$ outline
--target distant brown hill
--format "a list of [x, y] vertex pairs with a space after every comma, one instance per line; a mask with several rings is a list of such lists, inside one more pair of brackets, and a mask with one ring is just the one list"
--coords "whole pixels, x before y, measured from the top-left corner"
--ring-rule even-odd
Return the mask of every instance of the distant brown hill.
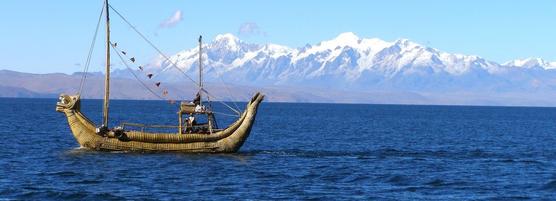
[[[239, 101], [247, 101], [255, 92], [260, 91], [266, 94], [266, 101], [275, 102], [309, 102], [332, 103], [367, 103], [390, 104], [461, 105], [514, 105], [537, 106], [556, 106], [556, 101], [553, 101], [556, 97], [550, 94], [538, 92], [510, 93], [490, 93], [454, 92], [422, 93], [398, 91], [352, 91], [323, 88], [315, 88], [281, 85], [271, 86], [267, 85], [262, 87], [219, 83], [207, 83], [205, 88], [213, 94], [212, 100]], [[27, 73], [5, 70], [0, 70], [0, 97], [49, 98], [56, 98], [60, 93], [76, 94], [82, 74], [76, 73], [72, 75], [60, 73], [39, 74]], [[111, 99], [159, 100], [160, 99], [148, 91], [137, 80], [123, 77], [112, 77]], [[162, 83], [160, 88], [155, 87], [153, 80], [141, 80], [157, 93], [162, 94], [162, 88], [168, 90], [168, 99], [179, 100], [190, 100], [198, 90], [192, 82], [180, 82]], [[100, 73], [90, 73], [81, 96], [87, 99], [102, 99], [104, 90], [104, 76]]]
[[[348, 92], [337, 90], [330, 90], [281, 86], [271, 87], [258, 87], [237, 85], [218, 83], [207, 83], [206, 87], [213, 95], [212, 99], [232, 101], [247, 101], [256, 91], [261, 91], [267, 95], [267, 101], [280, 102], [329, 102], [333, 103], [337, 102], [350, 103], [403, 103], [408, 104], [412, 103], [423, 104], [427, 104], [427, 99], [417, 94], [411, 93], [376, 93]], [[73, 94], [77, 92], [81, 76], [78, 72], [72, 75], [60, 73], [40, 74], [27, 73], [5, 70], [0, 70], [0, 97], [23, 97], [27, 98], [46, 97], [56, 98], [61, 93]], [[144, 88], [141, 83], [136, 80], [125, 78], [117, 77], [112, 79], [111, 90], [111, 98], [118, 99], [154, 100], [160, 99]], [[167, 98], [176, 100], [191, 99], [198, 89], [191, 83], [182, 83], [174, 82], [172, 83], [162, 83], [160, 87], [169, 91]], [[99, 73], [94, 73], [88, 75], [82, 94], [82, 98], [95, 99], [102, 99], [104, 90], [103, 86], [104, 79], [103, 75]], [[162, 89], [155, 87], [153, 81], [147, 80], [142, 81], [160, 95], [162, 93]]]

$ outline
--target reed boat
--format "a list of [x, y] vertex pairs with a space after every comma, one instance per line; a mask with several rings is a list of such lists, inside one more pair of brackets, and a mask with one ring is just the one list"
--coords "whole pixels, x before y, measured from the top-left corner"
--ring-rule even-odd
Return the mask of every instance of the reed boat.
[[[179, 103], [178, 116], [178, 125], [157, 126], [168, 128], [175, 128], [176, 132], [147, 132], [143, 129], [128, 129], [125, 123], [115, 127], [109, 127], [110, 75], [110, 56], [111, 48], [118, 53], [117, 43], [110, 42], [110, 19], [109, 14], [111, 9], [124, 18], [105, 0], [102, 11], [100, 16], [106, 15], [106, 68], [104, 84], [103, 115], [102, 123], [98, 126], [81, 112], [81, 101], [80, 97], [83, 81], [79, 88], [79, 92], [74, 95], [61, 94], [56, 105], [56, 111], [65, 114], [70, 129], [78, 143], [85, 148], [102, 151], [126, 151], [157, 152], [228, 153], [237, 152], [249, 136], [255, 120], [258, 108], [264, 97], [261, 93], [256, 93], [247, 104], [245, 110], [238, 114], [238, 119], [225, 128], [218, 128], [215, 113], [210, 106], [210, 93], [203, 87], [202, 76], [202, 37], [199, 37], [199, 79], [197, 85], [199, 89], [195, 99], [191, 101], [183, 101]], [[196, 123], [194, 118], [202, 115], [207, 122]], [[130, 124], [142, 128], [151, 124]], [[125, 62], [121, 53], [117, 55]], [[87, 74], [86, 69], [83, 75], [85, 80]], [[160, 81], [155, 86], [160, 87]], [[130, 60], [134, 63], [134, 57]], [[147, 77], [152, 78], [152, 74]], [[148, 89], [153, 93], [155, 91]], [[207, 100], [203, 101], [205, 96]], [[133, 29], [137, 30], [130, 24]]]
[[161, 151], [184, 152], [211, 152], [226, 153], [237, 152], [249, 135], [256, 116], [258, 107], [263, 99], [263, 95], [257, 93], [247, 105], [246, 109], [236, 121], [226, 128], [209, 134], [203, 133], [150, 133], [146, 132], [111, 129], [102, 134], [98, 133], [98, 127], [80, 111], [80, 97], [77, 95], [72, 96], [66, 95], [61, 95], [60, 100], [57, 104], [56, 110], [65, 114], [70, 128], [73, 135], [79, 144], [83, 147], [95, 150], [116, 151]]

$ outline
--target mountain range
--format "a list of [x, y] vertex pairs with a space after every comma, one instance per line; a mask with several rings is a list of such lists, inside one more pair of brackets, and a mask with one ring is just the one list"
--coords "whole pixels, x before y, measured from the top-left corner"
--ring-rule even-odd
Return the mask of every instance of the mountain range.
[[[501, 63], [493, 62], [478, 56], [448, 53], [404, 39], [389, 42], [374, 38], [361, 38], [349, 32], [340, 34], [335, 38], [312, 45], [296, 48], [273, 44], [249, 44], [230, 34], [218, 35], [215, 39], [203, 45], [203, 77], [216, 89], [225, 86], [243, 95], [254, 90], [268, 90], [283, 98], [274, 101], [393, 103], [422, 104], [467, 104], [490, 105], [555, 105], [553, 100], [556, 87], [556, 62], [550, 62], [537, 58], [519, 59]], [[139, 75], [150, 73], [155, 75], [153, 79], [171, 85], [184, 82], [182, 71], [191, 78], [196, 78], [198, 69], [198, 47], [193, 47], [169, 56], [169, 61], [160, 56], [157, 61], [145, 63], [143, 70], [136, 69], [132, 72]], [[113, 71], [113, 78], [132, 81], [133, 77], [129, 70], [120, 69]], [[28, 91], [21, 94], [38, 93], [33, 88], [23, 88]], [[125, 98], [134, 98], [132, 94]]]
[[[232, 83], [262, 86], [280, 86], [284, 85], [359, 90], [434, 92], [447, 90], [468, 91], [510, 91], [552, 89], [555, 83], [553, 79], [556, 71], [556, 62], [549, 62], [536, 58], [511, 61], [501, 64], [476, 56], [447, 53], [403, 39], [387, 42], [376, 38], [366, 39], [349, 32], [342, 34], [331, 40], [321, 42], [315, 45], [307, 45], [301, 48], [294, 48], [273, 44], [258, 45], [246, 43], [231, 34], [218, 35], [213, 41], [203, 46], [204, 52], [203, 56], [204, 74], [207, 80], [216, 81], [221, 78]], [[195, 75], [198, 67], [198, 48], [193, 48], [173, 54], [168, 61], [150, 65], [149, 71], [159, 75], [162, 80], [171, 81], [183, 79], [182, 75], [174, 69], [172, 63], [190, 75]]]

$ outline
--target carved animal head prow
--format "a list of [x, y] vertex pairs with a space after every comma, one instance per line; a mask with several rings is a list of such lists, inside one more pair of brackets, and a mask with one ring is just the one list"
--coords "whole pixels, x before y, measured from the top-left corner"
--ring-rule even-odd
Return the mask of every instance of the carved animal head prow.
[[68, 110], [75, 110], [79, 109], [80, 103], [80, 96], [78, 95], [69, 96], [71, 95], [60, 94], [59, 100], [56, 105], [56, 111], [59, 112], [64, 112]]

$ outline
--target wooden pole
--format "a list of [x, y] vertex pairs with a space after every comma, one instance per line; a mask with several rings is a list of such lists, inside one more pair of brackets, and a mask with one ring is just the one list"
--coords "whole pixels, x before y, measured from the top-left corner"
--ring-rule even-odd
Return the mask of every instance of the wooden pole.
[[106, 64], [105, 85], [105, 89], [103, 107], [103, 126], [109, 127], [108, 126], [109, 106], [109, 102], [110, 74], [110, 34], [109, 13], [109, 7], [108, 0], [105, 0], [106, 18]]
[[[199, 38], [199, 94], [202, 98], [202, 92], [203, 87], [202, 78], [202, 35], [200, 35]], [[200, 100], [200, 105], [202, 105], [202, 99], [201, 97]]]
[[181, 111], [181, 107], [180, 110], [178, 113], [178, 119], [179, 123], [178, 126], [179, 124], [178, 128], [180, 130], [178, 132], [180, 136], [182, 133], [182, 115], [183, 115]]
[[213, 133], [212, 124], [212, 115], [210, 114], [207, 115], [208, 123], [209, 133], [211, 134]]

